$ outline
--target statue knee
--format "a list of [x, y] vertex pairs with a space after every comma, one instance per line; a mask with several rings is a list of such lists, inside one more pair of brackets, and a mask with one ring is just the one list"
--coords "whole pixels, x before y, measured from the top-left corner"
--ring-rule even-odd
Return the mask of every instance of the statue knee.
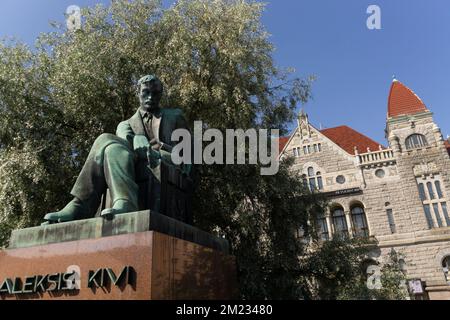
[[108, 133], [104, 133], [100, 135], [99, 135], [95, 141], [94, 143], [94, 147], [95, 146], [107, 144], [112, 141], [116, 140], [116, 136], [112, 134]]
[[128, 158], [132, 161], [134, 159], [134, 155], [129, 148], [119, 143], [112, 143], [105, 148], [104, 153], [105, 151], [105, 156], [110, 158], [113, 157]]

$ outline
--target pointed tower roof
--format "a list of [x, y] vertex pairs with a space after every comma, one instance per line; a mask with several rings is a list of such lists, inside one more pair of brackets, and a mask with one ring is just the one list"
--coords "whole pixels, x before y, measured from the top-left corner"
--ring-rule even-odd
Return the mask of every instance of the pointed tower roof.
[[422, 100], [410, 89], [399, 81], [394, 78], [393, 82], [391, 86], [390, 91], [388, 102], [388, 117], [394, 117], [404, 115], [409, 115], [424, 112], [428, 110]]

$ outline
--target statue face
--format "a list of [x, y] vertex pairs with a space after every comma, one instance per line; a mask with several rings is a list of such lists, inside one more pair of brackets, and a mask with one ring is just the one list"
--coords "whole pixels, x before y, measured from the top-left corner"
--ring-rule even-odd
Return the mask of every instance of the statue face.
[[145, 82], [141, 84], [139, 92], [139, 98], [141, 107], [147, 110], [154, 110], [158, 108], [162, 93], [161, 94], [161, 89], [159, 84], [153, 81], [149, 81], [151, 82]]

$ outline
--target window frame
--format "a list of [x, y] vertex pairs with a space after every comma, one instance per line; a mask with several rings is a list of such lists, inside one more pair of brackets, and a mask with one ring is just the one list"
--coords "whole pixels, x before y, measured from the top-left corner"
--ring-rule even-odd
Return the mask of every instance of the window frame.
[[[343, 208], [341, 207], [336, 207], [331, 210], [331, 214], [332, 222], [334, 233], [337, 236], [341, 236], [348, 237], [349, 235], [349, 230], [348, 226], [345, 212]], [[340, 224], [345, 227], [345, 229], [338, 229], [338, 221], [344, 222]], [[336, 215], [337, 211], [343, 213], [339, 215]]]
[[304, 185], [305, 185], [305, 181], [306, 179], [306, 184], [307, 186], [311, 192], [316, 191], [316, 190], [321, 191], [324, 189], [322, 176], [321, 171], [315, 171], [314, 167], [311, 166], [306, 169], [306, 174], [303, 174], [302, 178], [303, 180]]
[[392, 208], [386, 208], [386, 214], [388, 219], [388, 223], [390, 228], [391, 234], [395, 234], [397, 232], [396, 227], [395, 220]]
[[436, 192], [438, 199], [443, 199], [444, 197], [444, 195], [442, 189], [440, 180], [435, 180], [434, 182], [434, 186], [436, 190]]
[[406, 150], [420, 149], [421, 148], [428, 147], [429, 145], [425, 135], [419, 133], [415, 133], [410, 135], [405, 139], [405, 144]]
[[446, 227], [450, 227], [450, 218], [447, 205], [446, 192], [445, 187], [439, 174], [431, 175], [416, 177], [418, 188], [419, 197], [422, 203], [427, 223], [429, 229]]
[[[356, 205], [352, 206], [350, 211], [353, 230], [353, 232], [354, 236], [358, 237], [362, 237], [366, 238], [369, 237], [369, 230], [368, 223], [364, 207], [361, 203]], [[360, 218], [362, 222], [362, 227], [358, 227], [360, 229], [357, 229], [357, 223], [357, 218]], [[360, 212], [356, 212], [356, 208], [361, 210]]]
[[328, 224], [326, 215], [322, 215], [317, 218], [318, 232], [319, 240], [323, 241], [327, 241], [330, 240], [330, 232], [328, 229]]

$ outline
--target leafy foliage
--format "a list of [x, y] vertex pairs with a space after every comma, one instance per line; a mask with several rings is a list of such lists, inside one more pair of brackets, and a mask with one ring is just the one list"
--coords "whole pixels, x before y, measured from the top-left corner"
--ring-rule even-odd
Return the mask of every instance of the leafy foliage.
[[[380, 253], [375, 240], [358, 238], [347, 239], [340, 237], [335, 237], [329, 241], [321, 243], [317, 242], [312, 247], [310, 252], [305, 259], [305, 274], [309, 275], [312, 280], [309, 287], [313, 298], [317, 299], [336, 300], [405, 300], [408, 296], [406, 285], [406, 277], [403, 263], [404, 255], [392, 249], [387, 256], [383, 257], [384, 261], [381, 266], [370, 258], [373, 253], [377, 255]], [[373, 274], [369, 274], [370, 264], [380, 271]]]
[[[285, 133], [286, 125], [293, 119], [296, 105], [309, 99], [310, 79], [295, 79], [287, 72], [276, 67], [272, 58], [273, 47], [260, 22], [263, 4], [244, 1], [179, 0], [171, 9], [163, 10], [159, 1], [147, 0], [116, 0], [106, 7], [100, 5], [82, 9], [83, 27], [73, 32], [57, 26], [55, 32], [41, 35], [32, 49], [20, 43], [3, 43], [0, 49], [0, 112], [1, 130], [0, 223], [3, 231], [38, 224], [45, 213], [61, 208], [69, 199], [69, 192], [96, 136], [104, 132], [115, 132], [116, 124], [134, 114], [138, 104], [135, 94], [135, 81], [144, 74], [155, 73], [166, 86], [162, 106], [183, 108], [189, 123], [201, 119], [207, 126], [224, 130], [228, 128], [278, 128]], [[291, 231], [306, 221], [310, 202], [308, 194], [288, 171], [288, 165], [283, 163], [279, 175], [261, 178], [257, 165], [228, 166], [222, 165], [202, 167], [195, 205], [196, 226], [229, 238], [239, 263], [243, 297], [271, 297], [277, 295], [294, 298], [297, 284], [290, 277], [282, 280], [287, 270], [295, 265], [302, 248]]]
[[406, 273], [404, 264], [405, 258], [404, 254], [391, 249], [390, 253], [387, 257], [387, 261], [381, 269], [381, 281], [382, 287], [378, 293], [376, 299], [395, 300], [405, 300], [408, 296], [408, 290], [406, 285], [407, 281]]
[[369, 253], [374, 248], [374, 243], [366, 239], [356, 238], [349, 239], [335, 235], [331, 240], [324, 242], [314, 242], [308, 255], [305, 260], [305, 269], [313, 280], [312, 287], [312, 294], [314, 298], [327, 299], [325, 300], [337, 299], [343, 287], [351, 283], [360, 279], [362, 275], [361, 269], [361, 265]]

